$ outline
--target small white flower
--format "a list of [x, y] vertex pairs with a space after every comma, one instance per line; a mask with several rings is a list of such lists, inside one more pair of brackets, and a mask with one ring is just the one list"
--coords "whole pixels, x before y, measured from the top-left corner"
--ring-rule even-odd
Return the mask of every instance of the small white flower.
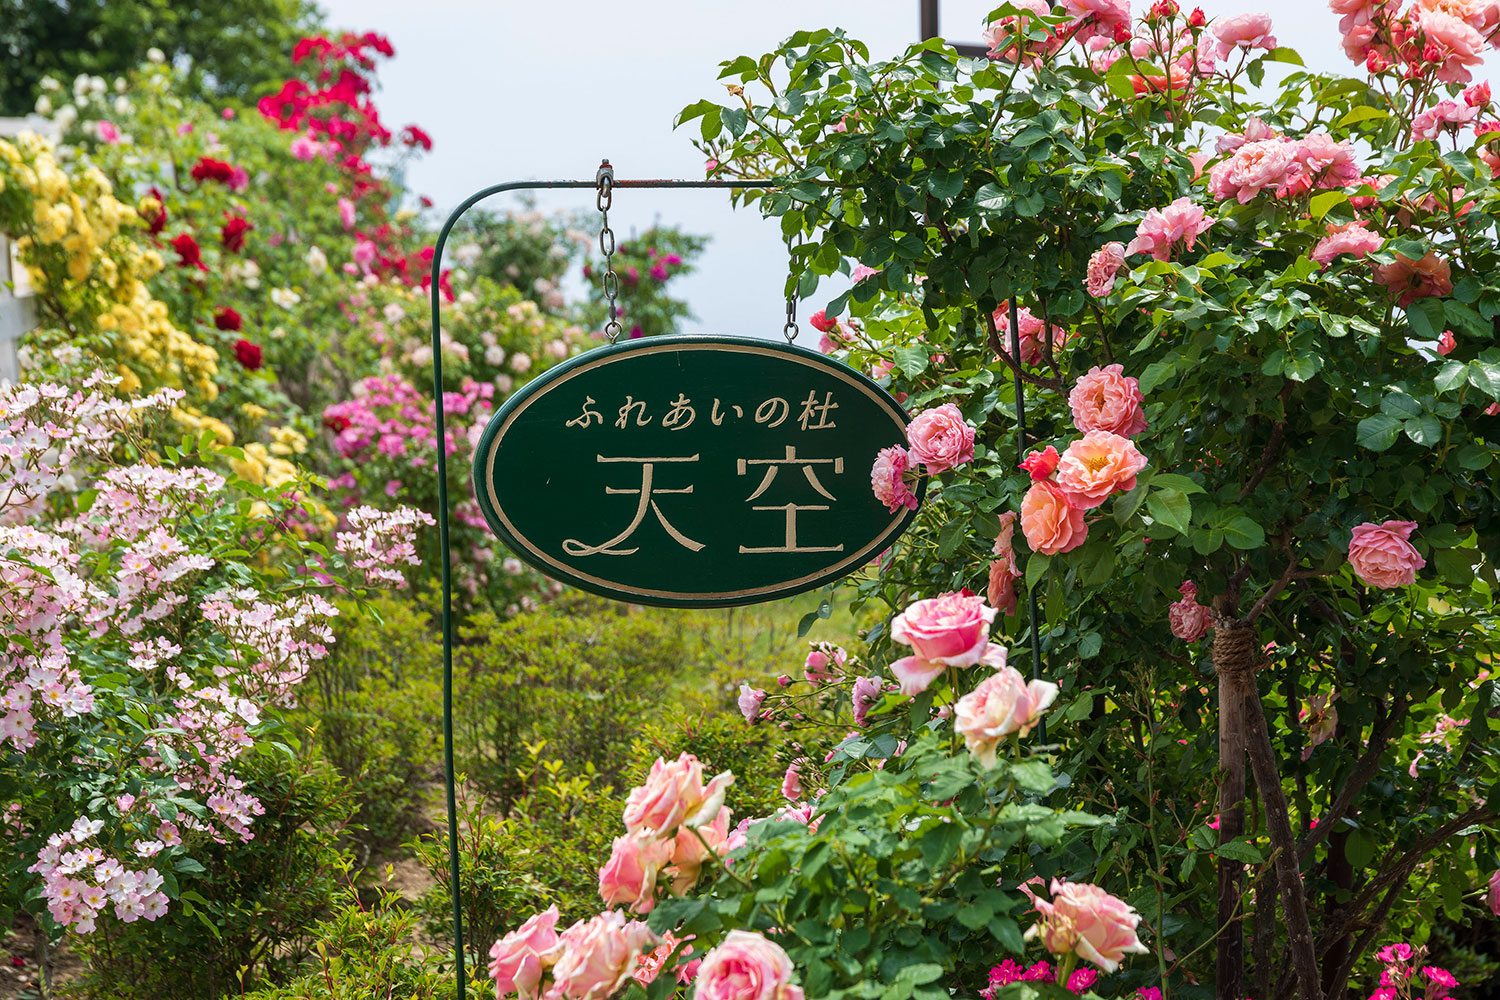
[[60, 108], [53, 117], [53, 119], [60, 129], [65, 130], [71, 126], [78, 118], [78, 111], [73, 105], [69, 104]]
[[471, 268], [481, 255], [481, 249], [477, 243], [467, 243], [458, 247], [455, 251], [455, 257], [462, 266]]
[[147, 59], [151, 62], [159, 64], [165, 62], [165, 54], [160, 48], [152, 47], [147, 51]]
[[270, 296], [274, 304], [285, 309], [290, 309], [296, 306], [302, 299], [293, 289], [283, 287], [272, 289]]
[[51, 114], [53, 110], [53, 106], [51, 101], [47, 95], [45, 93], [36, 100], [35, 107], [36, 113], [43, 116], [47, 116]]
[[399, 303], [391, 302], [386, 305], [383, 310], [383, 315], [388, 323], [394, 324], [398, 323], [406, 317], [406, 312]]
[[499, 345], [495, 345], [486, 348], [484, 357], [487, 363], [495, 367], [501, 366], [506, 359], [507, 354]]
[[115, 99], [113, 106], [116, 114], [122, 116], [129, 115], [133, 110], [133, 105], [127, 97], [121, 96]]
[[59, 90], [61, 85], [56, 79], [50, 76], [44, 76], [39, 82], [40, 89], [44, 91], [52, 91]]
[[313, 274], [322, 274], [328, 270], [328, 259], [325, 253], [317, 246], [312, 246], [305, 256], [305, 261]]

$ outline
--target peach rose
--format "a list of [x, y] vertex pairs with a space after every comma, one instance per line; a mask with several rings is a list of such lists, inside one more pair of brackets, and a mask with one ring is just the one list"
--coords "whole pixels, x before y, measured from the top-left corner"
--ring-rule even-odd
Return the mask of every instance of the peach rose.
[[1366, 221], [1359, 220], [1341, 225], [1330, 224], [1327, 228], [1328, 235], [1321, 239], [1310, 253], [1310, 258], [1324, 267], [1335, 257], [1342, 254], [1348, 254], [1356, 258], [1362, 258], [1382, 245], [1384, 238], [1366, 229]]
[[1057, 696], [1058, 686], [1042, 680], [1027, 681], [1015, 668], [1005, 665], [1002, 651], [999, 670], [981, 682], [975, 689], [958, 700], [954, 712], [954, 730], [964, 738], [967, 749], [986, 768], [995, 767], [998, 745], [1011, 734], [1028, 735]]
[[1087, 527], [1084, 521], [1084, 514], [1056, 484], [1048, 480], [1041, 480], [1033, 483], [1023, 499], [1020, 514], [1023, 533], [1030, 548], [1035, 552], [1050, 555], [1071, 551], [1084, 543], [1087, 537]]
[[698, 881], [703, 863], [708, 859], [711, 850], [721, 856], [729, 850], [727, 843], [730, 833], [731, 812], [728, 807], [721, 807], [712, 823], [696, 827], [682, 826], [671, 846], [671, 871], [673, 875], [672, 892], [680, 897]]
[[699, 968], [695, 986], [694, 1000], [803, 1000], [803, 990], [792, 983], [793, 967], [788, 955], [781, 947], [758, 933], [736, 929], [729, 932], [721, 943], [707, 954]]
[[671, 842], [657, 838], [649, 834], [629, 834], [614, 838], [610, 859], [599, 869], [598, 886], [600, 895], [606, 907], [624, 903], [637, 913], [646, 914], [653, 908], [657, 874], [670, 858]]
[[1277, 44], [1274, 36], [1270, 34], [1272, 25], [1270, 15], [1262, 12], [1241, 14], [1216, 20], [1211, 30], [1218, 41], [1218, 54], [1220, 59], [1226, 59], [1238, 49], [1275, 49]]
[[1083, 433], [1099, 430], [1130, 437], [1146, 429], [1147, 423], [1142, 411], [1143, 398], [1136, 378], [1123, 376], [1123, 365], [1114, 364], [1103, 368], [1095, 366], [1077, 381], [1068, 398], [1076, 428]]
[[1434, 75], [1437, 80], [1446, 83], [1468, 83], [1472, 78], [1468, 67], [1480, 64], [1483, 59], [1484, 38], [1475, 28], [1465, 21], [1446, 12], [1435, 10], [1423, 10], [1417, 13], [1418, 24], [1425, 39], [1426, 47], [1437, 58], [1427, 60], [1438, 64]]
[[703, 781], [703, 766], [693, 754], [683, 752], [677, 760], [669, 764], [659, 757], [655, 762], [645, 784], [631, 790], [628, 796], [623, 818], [628, 831], [632, 833], [650, 830], [660, 837], [672, 837], [683, 822], [704, 823], [715, 815], [722, 804], [725, 792], [734, 780], [732, 773], [726, 771], [714, 777], [705, 788]]
[[1056, 483], [1078, 507], [1086, 511], [1101, 504], [1113, 493], [1135, 489], [1137, 473], [1149, 463], [1128, 438], [1105, 430], [1092, 430], [1070, 444], [1063, 454], [1057, 468]]
[[1196, 601], [1197, 586], [1188, 580], [1180, 586], [1181, 600], [1170, 605], [1168, 612], [1171, 631], [1174, 636], [1184, 641], [1195, 642], [1206, 634], [1211, 626], [1210, 609]]
[[1126, 903], [1092, 884], [1063, 882], [1055, 879], [1051, 882], [1052, 902], [1033, 897], [1033, 904], [1043, 919], [1027, 936], [1039, 936], [1047, 950], [1056, 955], [1074, 954], [1108, 972], [1115, 972], [1126, 953], [1148, 953], [1148, 949], [1139, 941], [1136, 930], [1141, 917]]
[[552, 972], [554, 985], [547, 993], [548, 1000], [603, 1000], [618, 990], [631, 976], [637, 966], [637, 956], [657, 943], [657, 937], [643, 921], [629, 921], [621, 911], [609, 910], [587, 921], [579, 921], [563, 932], [549, 954], [554, 955]]
[[555, 905], [531, 917], [518, 928], [496, 941], [490, 951], [491, 960], [488, 971], [497, 984], [497, 998], [515, 993], [523, 1000], [536, 1000], [540, 993], [539, 986], [543, 972], [552, 963], [542, 957], [558, 943], [559, 936], [555, 929], [560, 913]]
[[1426, 561], [1407, 539], [1417, 527], [1416, 522], [1389, 520], [1379, 525], [1367, 522], [1354, 527], [1348, 551], [1348, 560], [1355, 574], [1365, 583], [1380, 589], [1392, 589], [1413, 584], [1416, 572], [1426, 566]]
[[890, 669], [900, 682], [903, 695], [913, 695], [923, 690], [948, 666], [969, 667], [981, 661], [987, 651], [990, 625], [997, 612], [976, 595], [950, 593], [934, 598], [916, 601], [893, 619], [890, 633], [892, 641], [912, 648], [914, 655], [893, 662]]
[[953, 403], [945, 403], [938, 407], [926, 410], [916, 416], [907, 429], [910, 458], [922, 463], [930, 474], [940, 473], [972, 460], [974, 455], [975, 428], [966, 422], [958, 408]]

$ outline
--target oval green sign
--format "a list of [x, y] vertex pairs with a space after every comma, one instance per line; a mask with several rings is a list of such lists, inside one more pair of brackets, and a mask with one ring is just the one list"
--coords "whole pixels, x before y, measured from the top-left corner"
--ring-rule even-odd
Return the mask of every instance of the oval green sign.
[[915, 511], [891, 511], [871, 493], [870, 470], [880, 449], [904, 442], [908, 416], [876, 383], [838, 362], [805, 348], [746, 338], [683, 336], [639, 340], [595, 349], [557, 366], [523, 387], [493, 416], [480, 441], [473, 471], [475, 492], [488, 525], [522, 558], [545, 574], [587, 590], [625, 601], [679, 607], [747, 605], [805, 591], [848, 574], [876, 557], [903, 531]]

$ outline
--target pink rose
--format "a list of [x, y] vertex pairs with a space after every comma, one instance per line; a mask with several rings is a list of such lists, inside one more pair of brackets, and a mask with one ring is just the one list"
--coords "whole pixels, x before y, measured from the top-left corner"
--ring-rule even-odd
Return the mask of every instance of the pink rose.
[[1011, 510], [1000, 515], [1001, 528], [993, 547], [993, 554], [999, 557], [990, 563], [987, 591], [987, 603], [1006, 616], [1015, 614], [1017, 603], [1015, 582], [1022, 575], [1017, 567], [1013, 545], [1013, 535], [1018, 514]]
[[1398, 306], [1405, 307], [1418, 298], [1447, 296], [1453, 289], [1451, 264], [1431, 251], [1418, 260], [1413, 260], [1399, 253], [1395, 253], [1393, 262], [1387, 265], [1373, 265], [1372, 270], [1376, 281], [1386, 286], [1391, 293], [1396, 296]]
[[791, 982], [793, 968], [789, 957], [781, 947], [757, 933], [737, 929], [729, 932], [721, 943], [706, 955], [698, 971], [694, 996], [695, 1000], [803, 1000], [803, 990]]
[[1446, 356], [1452, 353], [1457, 347], [1456, 338], [1454, 334], [1451, 330], [1445, 330], [1438, 341], [1437, 353], [1442, 356]]
[[1365, 221], [1361, 220], [1341, 225], [1328, 225], [1328, 235], [1318, 242], [1310, 254], [1312, 260], [1325, 267], [1335, 256], [1348, 254], [1358, 259], [1379, 248], [1383, 242], [1383, 238], [1367, 229]]
[[1221, 154], [1226, 154], [1238, 149], [1247, 143], [1257, 142], [1269, 139], [1280, 139], [1282, 134], [1269, 127], [1260, 117], [1252, 116], [1247, 122], [1243, 132], [1238, 134], [1231, 133], [1218, 137], [1215, 141], [1216, 150]]
[[1417, 526], [1416, 522], [1389, 520], [1380, 525], [1367, 522], [1354, 527], [1348, 551], [1348, 560], [1355, 574], [1365, 583], [1380, 589], [1392, 589], [1413, 584], [1416, 572], [1426, 565], [1426, 561], [1407, 540]]
[[1149, 463], [1129, 439], [1109, 431], [1092, 430], [1070, 444], [1063, 454], [1057, 468], [1056, 483], [1080, 509], [1087, 510], [1102, 504], [1115, 492], [1125, 492], [1135, 488], [1137, 473]]
[[1204, 211], [1185, 196], [1174, 201], [1164, 209], [1149, 209], [1138, 227], [1135, 238], [1125, 249], [1124, 254], [1147, 253], [1158, 260], [1169, 260], [1174, 246], [1181, 241], [1187, 250], [1192, 250], [1197, 237], [1213, 225], [1215, 220], [1206, 218]]
[[1113, 290], [1117, 273], [1125, 262], [1124, 244], [1113, 241], [1104, 245], [1091, 256], [1087, 265], [1086, 290], [1094, 298], [1104, 298]]
[[1005, 664], [1002, 650], [999, 669], [981, 682], [975, 689], [958, 700], [954, 712], [954, 730], [964, 738], [967, 749], [986, 768], [995, 767], [997, 746], [1013, 733], [1026, 737], [1058, 695], [1057, 685], [1041, 680], [1027, 681], [1016, 669]]
[[636, 956], [656, 944], [657, 939], [644, 922], [627, 920], [622, 911], [609, 910], [587, 921], [579, 921], [563, 932], [550, 954], [556, 954], [552, 970], [554, 985], [545, 995], [551, 1000], [604, 1000], [623, 986], [637, 966]]
[[908, 426], [907, 433], [910, 448], [909, 457], [923, 464], [929, 474], [938, 474], [972, 460], [974, 455], [975, 428], [966, 422], [958, 408], [953, 403], [945, 403], [938, 407], [926, 410], [917, 415]]
[[872, 268], [863, 264], [856, 264], [851, 271], [851, 282], [857, 284], [880, 273], [879, 269]]
[[891, 641], [912, 647], [914, 654], [891, 663], [891, 670], [900, 682], [902, 694], [913, 695], [923, 690], [948, 666], [968, 667], [980, 662], [987, 650], [990, 625], [997, 612], [976, 595], [968, 596], [958, 593], [948, 593], [938, 597], [916, 601], [892, 620]]
[[864, 727], [869, 709], [880, 700], [883, 692], [883, 685], [878, 677], [861, 677], [856, 679], [852, 687], [851, 698], [854, 721], [857, 726]]
[[1417, 13], [1417, 21], [1426, 42], [1425, 57], [1437, 66], [1434, 74], [1437, 80], [1446, 83], [1468, 83], [1472, 78], [1468, 68], [1482, 62], [1485, 41], [1480, 32], [1467, 22], [1441, 10], [1422, 10]]
[[653, 906], [658, 871], [668, 862], [671, 852], [671, 842], [646, 834], [631, 834], [614, 838], [610, 859], [599, 869], [598, 886], [600, 895], [606, 907], [624, 903], [637, 913], [649, 913]]
[[741, 683], [737, 702], [740, 710], [746, 721], [751, 723], [755, 722], [760, 712], [761, 705], [768, 693], [764, 690], [752, 688], [748, 683]]
[[834, 643], [824, 642], [811, 643], [811, 648], [804, 662], [804, 676], [813, 685], [822, 685], [837, 681], [848, 658], [847, 652]]
[[1029, 936], [1039, 936], [1047, 950], [1056, 955], [1075, 954], [1106, 972], [1115, 972], [1126, 953], [1148, 953], [1148, 949], [1139, 941], [1136, 931], [1140, 917], [1128, 904], [1092, 884], [1063, 882], [1054, 879], [1051, 884], [1052, 902], [1033, 897], [1034, 906], [1042, 918], [1041, 923], [1029, 932]]
[[1128, 437], [1146, 430], [1147, 424], [1142, 411], [1143, 398], [1136, 378], [1123, 376], [1123, 365], [1115, 364], [1101, 369], [1097, 365], [1079, 379], [1070, 393], [1068, 400], [1076, 428], [1081, 432], [1106, 431]]
[[1226, 59], [1238, 49], [1246, 50], [1257, 49], [1271, 50], [1276, 48], [1276, 38], [1270, 34], [1272, 25], [1270, 15], [1262, 12], [1237, 15], [1215, 21], [1211, 30], [1218, 41], [1218, 54], [1220, 59]]
[[1228, 160], [1223, 161], [1210, 171], [1209, 190], [1219, 200], [1235, 199], [1241, 204], [1247, 203], [1265, 189], [1274, 189], [1279, 194], [1284, 193], [1300, 173], [1302, 168], [1297, 158], [1298, 147], [1296, 143], [1279, 138], [1244, 143], [1236, 149]]
[[1461, 105], [1451, 100], [1444, 100], [1418, 114], [1413, 120], [1411, 131], [1414, 140], [1431, 140], [1436, 138], [1443, 129], [1455, 135], [1462, 125], [1472, 122], [1479, 115], [1481, 108], [1468, 105]]
[[1020, 514], [1022, 529], [1030, 548], [1035, 552], [1049, 556], [1074, 550], [1087, 540], [1087, 531], [1083, 510], [1075, 505], [1067, 494], [1050, 480], [1040, 480], [1033, 483], [1023, 499]]
[[880, 450], [871, 471], [871, 486], [875, 497], [887, 506], [888, 511], [893, 513], [902, 506], [914, 511], [918, 505], [918, 500], [906, 479], [906, 474], [911, 466], [911, 456], [898, 445]]
[[1176, 637], [1187, 642], [1195, 642], [1206, 634], [1211, 628], [1210, 609], [1196, 601], [1197, 586], [1188, 580], [1180, 586], [1181, 600], [1169, 606], [1168, 613], [1171, 632]]
[[1033, 481], [1039, 481], [1051, 478], [1060, 460], [1060, 456], [1054, 447], [1049, 445], [1045, 449], [1029, 452], [1023, 461], [1017, 467], [1027, 471]]
[[1500, 916], [1500, 869], [1497, 869], [1490, 877], [1487, 899], [1488, 905], [1492, 913], [1496, 916]]
[[535, 1000], [539, 995], [539, 986], [544, 969], [551, 964], [550, 960], [544, 961], [542, 956], [557, 944], [558, 938], [555, 928], [559, 913], [555, 905], [547, 910], [532, 916], [518, 929], [497, 940], [491, 948], [489, 971], [497, 986], [497, 998], [513, 993], [518, 994], [522, 1000]]
[[1292, 188], [1300, 193], [1315, 183], [1321, 188], [1341, 188], [1359, 184], [1362, 180], [1352, 144], [1348, 140], [1336, 141], [1326, 133], [1315, 131], [1294, 144], [1293, 152], [1300, 169]]
[[802, 797], [803, 792], [800, 780], [800, 771], [797, 762], [790, 763], [785, 772], [781, 789], [783, 795], [789, 802], [795, 802]]
[[[1047, 39], [1040, 41], [1022, 38], [1020, 34], [1028, 28], [1039, 27], [1046, 31], [1046, 26], [1023, 16], [1005, 16], [986, 27], [981, 36], [988, 49], [987, 56], [993, 60], [1016, 61], [1018, 41], [1024, 50], [1023, 64], [1029, 66], [1036, 65], [1042, 55], [1056, 51], [1061, 45], [1060, 39], [1049, 31]], [[1014, 6], [1044, 16], [1052, 16], [1051, 5], [1044, 0], [1015, 0]]]
[[1128, 31], [1131, 15], [1129, 0], [1062, 0], [1065, 13], [1084, 23], [1077, 31], [1075, 36], [1081, 41], [1086, 41], [1095, 36], [1114, 37], [1117, 27], [1124, 26]]
[[734, 848], [729, 844], [731, 812], [727, 807], [721, 807], [712, 823], [695, 827], [683, 826], [679, 830], [675, 840], [671, 842], [671, 871], [673, 875], [672, 892], [678, 896], [683, 895], [695, 884], [700, 876], [702, 866], [712, 852], [721, 857]]
[[364, 270], [368, 270], [378, 256], [378, 249], [371, 240], [359, 240], [354, 247], [351, 255], [354, 263]]
[[356, 212], [354, 202], [347, 198], [339, 198], [337, 202], [338, 213], [342, 224], [347, 231], [354, 228], [356, 220]]
[[[1017, 323], [1020, 354], [1016, 360], [1025, 365], [1034, 365], [1043, 361], [1048, 327], [1026, 307], [1017, 307]], [[992, 318], [1004, 349], [1009, 353], [1011, 345], [1008, 302], [1002, 302], [994, 312]], [[1051, 324], [1050, 331], [1053, 350], [1060, 350], [1071, 336], [1060, 327]]]
[[116, 144], [120, 142], [121, 136], [118, 127], [111, 122], [102, 120], [97, 122], [96, 129], [99, 140], [107, 144]]
[[634, 833], [649, 830], [662, 837], [670, 837], [684, 821], [696, 826], [715, 816], [722, 803], [725, 792], [734, 780], [732, 773], [725, 771], [711, 779], [706, 788], [703, 782], [703, 765], [694, 755], [684, 752], [671, 764], [657, 757], [645, 784], [631, 790], [628, 796], [623, 818], [628, 831]]

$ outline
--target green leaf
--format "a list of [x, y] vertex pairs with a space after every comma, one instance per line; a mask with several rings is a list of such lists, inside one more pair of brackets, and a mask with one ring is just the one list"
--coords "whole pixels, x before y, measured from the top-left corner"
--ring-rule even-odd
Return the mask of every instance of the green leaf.
[[1402, 421], [1386, 414], [1376, 414], [1361, 420], [1357, 427], [1357, 440], [1360, 445], [1369, 450], [1379, 452], [1389, 449], [1395, 442], [1402, 429]]
[[1138, 510], [1148, 493], [1148, 484], [1143, 482], [1139, 484], [1132, 490], [1117, 498], [1114, 503], [1113, 515], [1117, 525], [1124, 526]]
[[1383, 119], [1389, 117], [1388, 112], [1369, 105], [1362, 105], [1355, 108], [1340, 118], [1335, 124], [1335, 128], [1343, 128], [1353, 124], [1374, 119]]
[[1251, 550], [1259, 548], [1264, 545], [1265, 539], [1264, 532], [1260, 524], [1245, 515], [1238, 515], [1223, 525], [1224, 538], [1232, 547], [1243, 550]]
[[975, 196], [975, 208], [983, 214], [991, 214], [1003, 211], [1012, 199], [1010, 193], [993, 183], [988, 183], [979, 188]]
[[925, 371], [929, 365], [930, 357], [926, 348], [920, 345], [909, 345], [895, 348], [894, 352], [895, 360], [904, 375], [911, 377], [919, 375]]
[[1032, 553], [1027, 560], [1025, 575], [1025, 581], [1028, 589], [1033, 589], [1045, 574], [1050, 563], [1052, 557], [1038, 553]]
[[1310, 201], [1309, 208], [1314, 221], [1321, 221], [1326, 214], [1335, 207], [1348, 200], [1348, 195], [1341, 191], [1333, 190], [1315, 195]]
[[1151, 480], [1151, 485], [1156, 488], [1163, 489], [1173, 489], [1188, 495], [1204, 493], [1204, 488], [1194, 481], [1186, 476], [1172, 473], [1161, 473], [1154, 476]]
[[965, 183], [965, 176], [960, 172], [954, 172], [931, 175], [928, 180], [928, 188], [932, 195], [940, 200], [946, 201], [954, 197], [962, 191]]
[[1097, 655], [1102, 647], [1102, 636], [1097, 632], [1089, 632], [1079, 641], [1077, 649], [1080, 659], [1089, 659]]
[[1468, 366], [1463, 362], [1452, 360], [1447, 360], [1434, 378], [1434, 389], [1439, 393], [1447, 392], [1463, 384], [1468, 371]]
[[1191, 518], [1191, 502], [1185, 494], [1177, 490], [1170, 489], [1151, 492], [1146, 506], [1152, 518], [1156, 523], [1172, 529], [1179, 534], [1187, 534], [1188, 528]]
[[1256, 847], [1241, 840], [1233, 840], [1217, 846], [1212, 850], [1215, 855], [1248, 864], [1261, 864], [1264, 860], [1264, 856]]
[[1414, 443], [1427, 447], [1431, 447], [1439, 443], [1442, 437], [1442, 427], [1437, 417], [1431, 414], [1424, 415], [1406, 420], [1403, 425], [1405, 433]]
[[711, 141], [717, 137], [721, 130], [721, 107], [715, 106], [703, 114], [700, 128], [701, 136], [705, 142]]

